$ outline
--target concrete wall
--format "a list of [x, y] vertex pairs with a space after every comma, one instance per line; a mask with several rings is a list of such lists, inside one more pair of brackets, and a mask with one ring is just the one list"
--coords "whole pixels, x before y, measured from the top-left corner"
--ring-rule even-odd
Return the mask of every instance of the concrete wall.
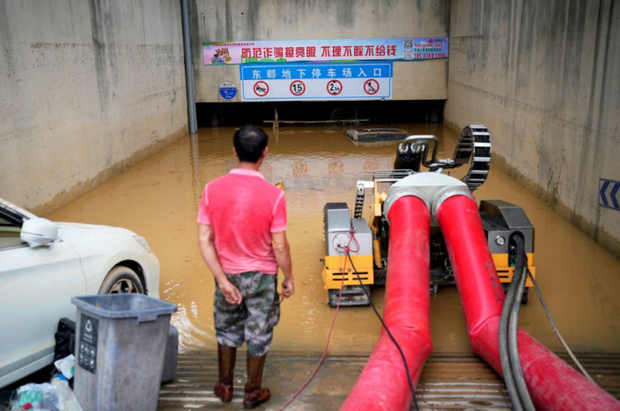
[[[420, 37], [428, 36], [447, 37], [449, 20], [448, 0], [395, 0], [391, 1], [379, 0], [356, 1], [352, 0], [195, 0], [192, 11], [192, 40], [197, 102], [230, 102], [219, 95], [219, 87], [225, 81], [233, 82], [239, 89], [240, 85], [239, 66], [204, 66], [202, 48], [196, 46], [207, 42], [257, 40], [293, 40]], [[393, 96], [395, 100], [410, 100], [447, 99], [447, 64], [444, 60], [423, 62], [394, 62]], [[239, 94], [233, 101], [241, 101]]]
[[176, 0], [139, 0], [125, 1], [103, 0], [50, 0], [0, 1], [0, 196], [31, 210], [45, 213], [79, 196], [187, 132], [187, 111], [180, 2]]
[[444, 114], [445, 122], [457, 129], [468, 123], [485, 123], [492, 132], [495, 165], [504, 168], [515, 178], [536, 193], [550, 205], [615, 254], [620, 256], [620, 211], [598, 206], [599, 178], [620, 180], [620, 4], [613, 0], [533, 1], [452, 0], [450, 4], [450, 31], [451, 43], [449, 67], [448, 98]]

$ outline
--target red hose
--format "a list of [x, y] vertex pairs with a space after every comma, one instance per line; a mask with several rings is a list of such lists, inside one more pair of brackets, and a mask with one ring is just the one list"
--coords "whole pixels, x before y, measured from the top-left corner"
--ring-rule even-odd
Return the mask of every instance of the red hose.
[[[397, 200], [390, 209], [388, 217], [390, 222], [390, 240], [388, 256], [388, 272], [385, 297], [384, 322], [404, 352], [414, 386], [416, 386], [424, 364], [433, 349], [430, 334], [430, 264], [429, 260], [430, 222], [430, 213], [425, 203], [417, 197], [407, 196]], [[383, 329], [381, 336], [369, 360], [341, 409], [353, 411], [364, 410], [410, 410], [412, 401], [412, 396], [403, 362], [398, 349]]]
[[[452, 265], [466, 320], [471, 344], [474, 352], [484, 358], [498, 373], [502, 374], [498, 342], [498, 327], [504, 296], [489, 249], [475, 201], [467, 196], [458, 195], [449, 198], [442, 203], [437, 212], [437, 218], [441, 227]], [[529, 335], [524, 330], [519, 330], [518, 339], [520, 357], [525, 379], [533, 401], [538, 410], [620, 410], [620, 402], [576, 371]]]

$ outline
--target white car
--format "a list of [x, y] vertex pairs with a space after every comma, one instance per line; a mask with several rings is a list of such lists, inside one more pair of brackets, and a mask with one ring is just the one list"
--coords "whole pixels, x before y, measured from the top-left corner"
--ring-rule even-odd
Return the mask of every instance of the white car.
[[36, 216], [0, 198], [0, 388], [10, 384], [50, 364], [53, 360], [55, 344], [54, 336], [60, 319], [65, 317], [75, 321], [77, 308], [71, 303], [72, 296], [112, 293], [144, 293], [159, 299], [159, 263], [145, 239], [126, 229], [105, 226], [67, 223], [55, 223]]

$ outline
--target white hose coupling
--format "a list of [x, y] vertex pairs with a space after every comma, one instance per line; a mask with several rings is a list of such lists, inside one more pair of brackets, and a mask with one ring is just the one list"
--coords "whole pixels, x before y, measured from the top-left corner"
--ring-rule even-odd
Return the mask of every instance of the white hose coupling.
[[437, 214], [442, 204], [448, 199], [454, 196], [459, 196], [459, 195], [468, 197], [475, 201], [475, 199], [466, 184], [461, 185], [457, 185], [444, 187], [436, 191], [432, 199], [432, 205], [431, 210], [433, 217], [437, 218]]
[[393, 184], [389, 190], [384, 205], [384, 214], [389, 222], [389, 211], [392, 205], [399, 199], [406, 196], [412, 196], [420, 199], [425, 203], [434, 218], [442, 203], [447, 199], [456, 195], [463, 195], [473, 199], [473, 198], [466, 184], [456, 178], [437, 172], [419, 172], [402, 179]]
[[398, 200], [403, 197], [410, 196], [416, 197], [422, 200], [430, 212], [431, 204], [421, 190], [413, 186], [405, 185], [397, 186], [396, 183], [389, 189], [384, 205], [384, 214], [389, 223], [389, 211], [392, 205]]

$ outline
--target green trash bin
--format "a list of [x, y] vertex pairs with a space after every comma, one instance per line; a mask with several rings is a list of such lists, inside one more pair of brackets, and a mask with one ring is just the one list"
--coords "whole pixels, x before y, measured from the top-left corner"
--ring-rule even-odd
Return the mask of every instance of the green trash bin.
[[171, 314], [178, 310], [175, 305], [140, 294], [116, 294], [73, 297], [72, 302], [77, 308], [76, 341], [75, 351], [76, 361], [74, 391], [77, 399], [85, 411], [148, 411], [157, 409], [158, 399]]

